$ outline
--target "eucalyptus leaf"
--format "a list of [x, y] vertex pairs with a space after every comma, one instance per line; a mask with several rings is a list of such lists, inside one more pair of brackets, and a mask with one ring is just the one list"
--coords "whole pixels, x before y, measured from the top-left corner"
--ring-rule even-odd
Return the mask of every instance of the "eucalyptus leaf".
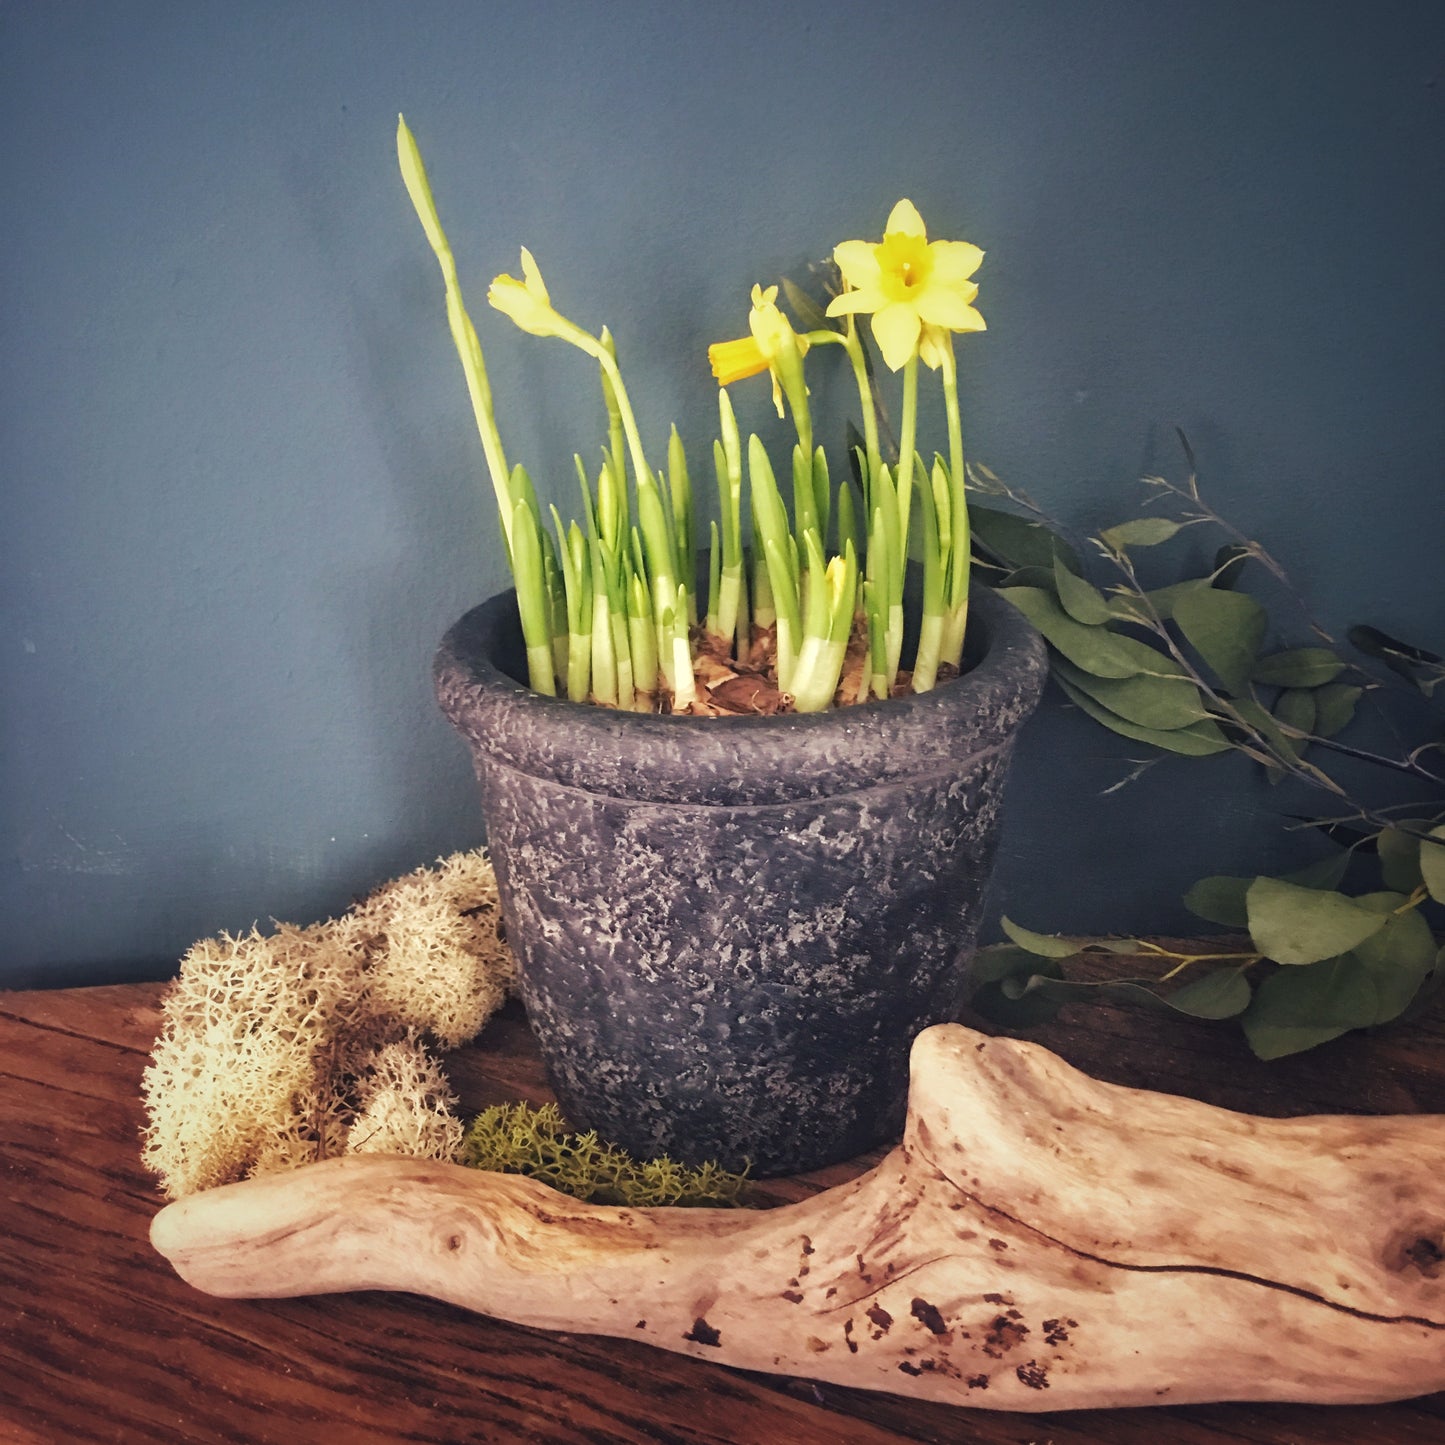
[[1077, 666], [1096, 676], [1121, 678], [1160, 667], [1162, 654], [1137, 640], [1119, 635], [1101, 626], [1086, 626], [1069, 616], [1050, 592], [1035, 587], [1000, 587], [996, 593], [1017, 607], [1056, 650]]
[[1199, 1018], [1220, 1019], [1236, 1016], [1248, 1006], [1251, 994], [1250, 986], [1234, 969], [1217, 971], [1167, 994], [1158, 993], [1152, 979], [1118, 979], [1088, 980], [1036, 975], [1023, 982], [1015, 979], [1002, 986], [1006, 994], [1017, 993], [1019, 1002], [1035, 997], [1048, 998], [1058, 1007], [1070, 1002], [1092, 999], [1105, 999], [1144, 1007], [1158, 1013], [1179, 1013]]
[[1048, 991], [1046, 985], [1060, 976], [1061, 970], [1057, 960], [1039, 958], [1018, 950], [1028, 962], [996, 980], [985, 983], [974, 991], [968, 1003], [975, 1011], [999, 1026], [1012, 1029], [1023, 1029], [1047, 1022], [1057, 1015], [1062, 1001]]
[[1061, 674], [1055, 674], [1055, 680], [1066, 695], [1086, 714], [1119, 735], [1169, 751], [1189, 756], [1206, 756], [1229, 750], [1231, 745], [1214, 723], [1204, 722], [1185, 727], [1166, 730], [1149, 728], [1130, 722], [1096, 702], [1089, 694], [1065, 679]]
[[1389, 915], [1405, 908], [1408, 904], [1408, 896], [1404, 893], [1396, 890], [1386, 889], [1354, 897], [1351, 901], [1361, 908], [1383, 915]]
[[1213, 586], [1228, 590], [1234, 587], [1243, 569], [1244, 564], [1252, 554], [1249, 548], [1236, 544], [1226, 544], [1217, 550], [1214, 561]]
[[1434, 653], [1401, 641], [1371, 626], [1361, 625], [1350, 629], [1348, 636], [1350, 643], [1363, 653], [1381, 661], [1388, 667], [1414, 684], [1428, 697], [1445, 677], [1445, 659]]
[[1055, 556], [1053, 567], [1055, 592], [1065, 612], [1076, 621], [1089, 626], [1096, 626], [1109, 620], [1113, 614], [1104, 598], [1092, 584], [1069, 569], [1059, 557]]
[[[1278, 722], [1307, 735], [1312, 734], [1316, 724], [1317, 710], [1313, 691], [1308, 688], [1286, 688], [1279, 696], [1274, 706], [1274, 716]], [[1296, 753], [1301, 753], [1308, 740], [1307, 736], [1303, 738], [1289, 738]]]
[[1361, 687], [1337, 682], [1327, 684], [1317, 689], [1315, 694], [1316, 712], [1315, 732], [1319, 737], [1329, 738], [1334, 736], [1352, 721], [1358, 701], [1364, 691]]
[[1259, 603], [1245, 594], [1204, 587], [1183, 594], [1175, 602], [1174, 619], [1189, 643], [1231, 693], [1245, 693], [1267, 627], [1267, 615]]
[[1330, 650], [1322, 648], [1301, 648], [1274, 653], [1259, 659], [1252, 672], [1252, 680], [1257, 683], [1292, 688], [1315, 688], [1333, 681], [1345, 667], [1345, 663]]
[[1031, 931], [1013, 922], [1006, 915], [1000, 919], [1001, 927], [1014, 944], [1034, 955], [1050, 958], [1061, 959], [1073, 956], [1082, 951], [1087, 941]]
[[1155, 614], [1162, 620], [1172, 619], [1177, 599], [1189, 592], [1209, 587], [1210, 583], [1209, 578], [1195, 578], [1148, 591], [1145, 595]]
[[1186, 678], [1161, 677], [1143, 674], [1121, 679], [1105, 679], [1094, 677], [1062, 658], [1055, 658], [1055, 675], [1087, 693], [1103, 707], [1127, 721], [1146, 728], [1172, 730], [1210, 721], [1203, 707], [1196, 685]]
[[[1277, 729], [1278, 745], [1298, 758], [1303, 756], [1314, 728], [1316, 719], [1316, 707], [1313, 691], [1306, 688], [1287, 688], [1281, 692], [1275, 702], [1273, 716], [1277, 724], [1284, 725]], [[1279, 783], [1287, 775], [1282, 767], [1273, 766], [1268, 769], [1271, 783]], [[1286, 727], [1305, 736], [1295, 736], [1293, 732], [1285, 732]]]
[[[865, 491], [863, 471], [866, 454], [866, 440], [850, 417], [845, 424], [845, 441], [851, 476], [854, 486], [861, 492]], [[865, 358], [868, 353], [865, 349]]]
[[1236, 1017], [1248, 1007], [1253, 996], [1250, 983], [1241, 971], [1235, 968], [1222, 968], [1203, 974], [1162, 998], [1173, 1009], [1200, 1018], [1218, 1020]]
[[1007, 574], [996, 584], [999, 589], [1013, 587], [1031, 587], [1055, 594], [1054, 568], [1030, 565], [1016, 568]]
[[1351, 1029], [1369, 1025], [1378, 1011], [1378, 993], [1372, 975], [1358, 959], [1349, 954], [1303, 967], [1282, 969], [1263, 981], [1240, 1021], [1253, 1053], [1265, 1060], [1277, 1059], [1331, 1040]]
[[[1387, 902], [1383, 906], [1386, 921], [1381, 929], [1355, 947], [1354, 954], [1371, 974], [1377, 990], [1377, 1008], [1372, 1023], [1383, 1024], [1401, 1016], [1433, 969], [1436, 957], [1436, 945], [1428, 925], [1416, 909], [1396, 913]], [[1377, 895], [1387, 899], [1395, 895]]]
[[783, 277], [782, 282], [786, 299], [802, 330], [806, 331], [821, 330], [843, 330], [842, 323], [830, 320], [821, 306], [791, 278]]
[[1284, 733], [1274, 715], [1251, 698], [1236, 698], [1231, 701], [1231, 705], [1243, 721], [1266, 741], [1271, 748], [1282, 754], [1293, 756], [1297, 754], [1297, 740]]
[[968, 508], [972, 535], [995, 559], [1010, 567], [1037, 566], [1052, 569], [1056, 555], [1061, 556], [1067, 565], [1077, 571], [1082, 570], [1076, 553], [1044, 524], [1011, 512], [971, 502]]
[[1220, 875], [1205, 878], [1195, 883], [1184, 896], [1184, 906], [1198, 917], [1225, 927], [1244, 929], [1248, 927], [1247, 892], [1255, 879]]
[[1246, 895], [1249, 932], [1257, 948], [1267, 957], [1282, 965], [1301, 966], [1343, 955], [1383, 926], [1383, 917], [1340, 893], [1307, 888], [1275, 878], [1259, 877], [1250, 886]]
[[1244, 548], [1225, 547], [1215, 557], [1215, 570], [1208, 576], [1187, 579], [1142, 593], [1143, 599], [1126, 591], [1115, 596], [1109, 603], [1115, 616], [1122, 619], [1148, 618], [1151, 612], [1161, 620], [1171, 620], [1178, 598], [1191, 592], [1212, 587], [1227, 590], [1231, 588], [1248, 553]]
[[1376, 838], [1376, 847], [1381, 866], [1381, 875], [1386, 887], [1407, 894], [1424, 881], [1421, 863], [1422, 839], [1417, 835], [1428, 828], [1428, 820], [1401, 820], [1401, 826], [1385, 827]]
[[1432, 1006], [1434, 1000], [1445, 988], [1445, 944], [1437, 950], [1433, 967], [1422, 983], [1403, 1017], [1408, 1019], [1419, 1018], [1424, 1011]]
[[1431, 829], [1427, 841], [1421, 842], [1419, 859], [1421, 875], [1430, 897], [1437, 902], [1445, 903], [1445, 824]]
[[1350, 859], [1350, 852], [1342, 850], [1295, 871], [1284, 875], [1284, 881], [1304, 887], [1320, 890], [1335, 891], [1347, 872]]
[[997, 982], [1019, 973], [1026, 977], [1039, 969], [1038, 954], [1010, 943], [989, 945], [974, 952], [967, 966], [967, 977], [971, 985], [980, 986]]
[[1113, 551], [1123, 551], [1132, 546], [1148, 546], [1157, 545], [1174, 537], [1182, 527], [1182, 523], [1160, 516], [1136, 518], [1105, 530], [1099, 534], [1099, 540]]

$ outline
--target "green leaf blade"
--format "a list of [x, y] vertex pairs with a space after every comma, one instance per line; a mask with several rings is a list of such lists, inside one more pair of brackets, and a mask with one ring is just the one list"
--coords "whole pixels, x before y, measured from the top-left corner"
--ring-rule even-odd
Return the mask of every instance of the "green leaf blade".
[[1240, 970], [1232, 968], [1214, 970], [1202, 975], [1162, 998], [1174, 1010], [1202, 1019], [1221, 1020], [1239, 1016], [1251, 1004], [1253, 993], [1250, 983]]
[[1252, 680], [1260, 684], [1299, 689], [1319, 687], [1335, 680], [1345, 667], [1345, 663], [1330, 650], [1323, 648], [1301, 648], [1274, 653], [1259, 659], [1252, 672]]
[[1353, 719], [1357, 704], [1364, 691], [1361, 687], [1337, 682], [1326, 684], [1315, 691], [1316, 714], [1315, 731], [1320, 737], [1333, 737], [1345, 728]]
[[1249, 930], [1257, 948], [1267, 957], [1281, 964], [1294, 966], [1309, 965], [1346, 954], [1385, 925], [1383, 917], [1340, 893], [1302, 887], [1277, 878], [1259, 877], [1250, 886], [1246, 895]]
[[1060, 674], [1056, 674], [1055, 680], [1071, 701], [1090, 717], [1121, 736], [1152, 745], [1162, 750], [1189, 756], [1206, 756], [1229, 750], [1232, 746], [1214, 723], [1206, 722], [1168, 730], [1147, 728], [1131, 722], [1103, 707], [1081, 688], [1075, 686]]
[[1153, 546], [1172, 539], [1181, 529], [1184, 524], [1164, 517], [1154, 516], [1134, 519], [1105, 530], [1099, 534], [1099, 540], [1112, 551], [1124, 551], [1133, 546]]
[[1410, 1004], [1433, 969], [1436, 957], [1436, 945], [1428, 924], [1417, 910], [1397, 911], [1396, 894], [1386, 893], [1359, 901], [1369, 907], [1377, 898], [1379, 910], [1385, 915], [1384, 927], [1354, 948], [1354, 955], [1370, 974], [1377, 990], [1376, 1014], [1369, 1022], [1378, 1025], [1397, 1019]]
[[1217, 875], [1200, 880], [1189, 889], [1183, 900], [1185, 907], [1198, 917], [1224, 927], [1246, 929], [1248, 925], [1247, 893], [1254, 880], [1250, 878]]
[[1212, 722], [1204, 708], [1196, 686], [1189, 679], [1140, 674], [1122, 679], [1102, 679], [1094, 677], [1060, 657], [1053, 661], [1057, 675], [1088, 694], [1105, 709], [1138, 726], [1166, 731]]
[[1069, 569], [1056, 554], [1053, 566], [1054, 587], [1063, 610], [1076, 621], [1087, 626], [1097, 626], [1110, 620], [1113, 614], [1103, 596], [1092, 584]]
[[1281, 969], [1262, 983], [1240, 1021], [1251, 1048], [1260, 1059], [1273, 1060], [1329, 1042], [1351, 1029], [1371, 1024], [1378, 1010], [1378, 993], [1366, 968], [1352, 954], [1304, 967]]
[[1189, 643], [1231, 693], [1243, 694], [1247, 691], [1267, 625], [1267, 615], [1259, 603], [1245, 594], [1209, 587], [1183, 593], [1175, 602], [1174, 619]]

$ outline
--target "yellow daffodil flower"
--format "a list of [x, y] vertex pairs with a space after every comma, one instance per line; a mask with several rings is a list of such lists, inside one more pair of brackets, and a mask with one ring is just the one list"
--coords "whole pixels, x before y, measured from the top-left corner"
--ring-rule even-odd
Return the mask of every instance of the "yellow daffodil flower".
[[716, 343], [710, 346], [708, 353], [713, 373], [720, 385], [725, 386], [767, 370], [772, 372], [773, 399], [779, 418], [784, 415], [782, 386], [779, 368], [780, 358], [791, 342], [799, 358], [807, 351], [808, 341], [797, 335], [776, 304], [777, 285], [765, 289], [755, 284], [751, 293], [753, 305], [749, 318], [751, 335], [737, 340]]
[[[848, 289], [827, 307], [828, 316], [871, 312], [873, 333], [888, 367], [897, 372], [918, 350], [927, 326], [951, 332], [984, 331], [986, 322], [972, 305], [979, 287], [970, 279], [985, 254], [970, 242], [928, 241], [924, 221], [910, 200], [900, 200], [890, 213], [881, 243], [846, 241], [835, 247], [834, 256]], [[939, 337], [928, 337], [926, 363], [937, 366]]]
[[529, 250], [521, 248], [522, 281], [504, 273], [494, 279], [488, 293], [488, 303], [509, 317], [520, 329], [539, 336], [557, 336], [563, 334], [563, 328], [569, 325], [553, 308], [541, 274]]

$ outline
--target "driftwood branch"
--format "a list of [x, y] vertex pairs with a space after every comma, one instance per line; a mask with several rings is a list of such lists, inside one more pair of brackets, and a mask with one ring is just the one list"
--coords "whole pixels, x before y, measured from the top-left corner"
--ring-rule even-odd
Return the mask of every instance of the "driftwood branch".
[[1227, 1400], [1379, 1403], [1445, 1387], [1445, 1116], [1263, 1119], [1092, 1080], [1042, 1048], [945, 1025], [916, 1040], [906, 1140], [868, 1175], [799, 1204], [760, 1213], [584, 1206], [529, 1180], [398, 1157], [347, 1157], [185, 1198], [158, 1214], [151, 1240], [193, 1286], [221, 1296], [283, 1296], [377, 1288], [413, 1291], [526, 1325], [631, 1338], [728, 1365], [993, 1408], [1039, 1410]]

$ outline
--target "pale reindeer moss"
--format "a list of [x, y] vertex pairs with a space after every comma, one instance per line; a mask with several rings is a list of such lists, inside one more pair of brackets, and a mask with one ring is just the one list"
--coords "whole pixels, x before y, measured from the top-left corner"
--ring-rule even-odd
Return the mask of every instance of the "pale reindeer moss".
[[358, 1111], [347, 1133], [346, 1153], [404, 1154], [446, 1160], [457, 1159], [463, 1140], [463, 1125], [454, 1111], [458, 1101], [437, 1059], [427, 1052], [415, 1033], [383, 1046], [373, 1052], [358, 1080]]
[[204, 940], [191, 948], [163, 1002], [164, 1025], [142, 1083], [149, 1119], [143, 1138], [143, 1160], [172, 1198], [346, 1152], [381, 1151], [454, 1158], [462, 1136], [450, 1090], [428, 1045], [452, 1049], [474, 1036], [502, 1003], [515, 979], [515, 965], [498, 932], [499, 910], [494, 873], [485, 853], [461, 853], [382, 887], [342, 917], [306, 929], [282, 923], [271, 933]]

